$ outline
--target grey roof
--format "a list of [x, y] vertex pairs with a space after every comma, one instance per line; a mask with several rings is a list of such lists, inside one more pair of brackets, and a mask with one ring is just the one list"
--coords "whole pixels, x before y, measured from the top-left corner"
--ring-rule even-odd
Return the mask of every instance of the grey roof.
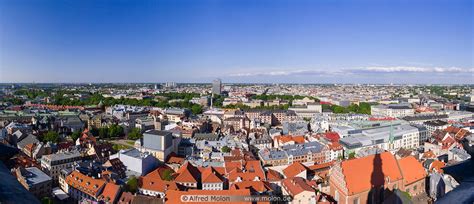
[[218, 139], [218, 135], [217, 134], [209, 133], [195, 133], [195, 134], [193, 138], [197, 140], [216, 140]]
[[418, 128], [408, 125], [396, 125], [392, 126], [388, 126], [375, 128], [364, 130], [353, 131], [349, 136], [340, 139], [340, 143], [345, 147], [350, 149], [355, 148], [377, 144], [388, 142], [390, 138], [390, 131], [393, 135], [395, 141], [403, 138], [401, 137], [405, 134], [417, 132], [419, 131]]
[[71, 151], [65, 152], [60, 152], [53, 154], [43, 156], [43, 160], [45, 158], [51, 161], [62, 160], [76, 158], [81, 157], [81, 155], [79, 151], [75, 150]]
[[30, 144], [39, 143], [39, 141], [35, 135], [30, 134], [29, 133], [26, 137], [17, 143], [18, 148], [23, 149], [26, 145]]
[[25, 177], [26, 180], [29, 185], [33, 185], [40, 184], [44, 182], [50, 181], [52, 180], [51, 177], [46, 174], [36, 167], [29, 167], [24, 169], [26, 171], [21, 171], [22, 176]]
[[[172, 132], [168, 131], [154, 130], [148, 130], [150, 131], [146, 131], [143, 135], [143, 146], [150, 149], [163, 151], [162, 150], [166, 149], [172, 145]], [[164, 139], [163, 140], [160, 138], [164, 137]]]
[[138, 149], [133, 148], [131, 149], [125, 150], [121, 150], [120, 153], [121, 154], [125, 155], [139, 159], [143, 158], [144, 156], [145, 155], [138, 150]]
[[274, 160], [287, 159], [288, 157], [287, 153], [284, 151], [282, 151], [274, 149], [269, 150], [267, 149], [263, 149], [259, 151], [259, 156], [264, 160]]

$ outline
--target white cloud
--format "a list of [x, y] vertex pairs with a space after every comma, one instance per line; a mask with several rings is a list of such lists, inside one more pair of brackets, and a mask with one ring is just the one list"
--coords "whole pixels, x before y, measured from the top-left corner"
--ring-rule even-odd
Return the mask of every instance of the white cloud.
[[434, 73], [457, 74], [463, 73], [470, 74], [474, 74], [474, 68], [445, 67], [429, 67], [407, 66], [370, 66], [366, 67], [353, 68], [333, 69], [297, 69], [275, 70], [258, 71], [250, 72], [244, 72], [232, 73], [228, 75], [231, 77], [245, 77], [268, 76], [268, 77], [275, 76], [328, 76], [342, 74], [356, 74], [354, 75], [371, 73], [375, 74], [380, 73], [422, 73]]
[[360, 68], [348, 69], [348, 71], [357, 72], [371, 72], [388, 73], [405, 72], [426, 73], [469, 73], [474, 71], [474, 69], [465, 69], [457, 67], [427, 67], [405, 66], [372, 66], [370, 67], [364, 67]]

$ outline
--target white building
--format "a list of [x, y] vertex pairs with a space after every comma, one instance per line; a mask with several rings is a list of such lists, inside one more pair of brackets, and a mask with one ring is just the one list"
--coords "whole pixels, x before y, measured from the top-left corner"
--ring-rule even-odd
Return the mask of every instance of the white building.
[[377, 105], [371, 106], [371, 113], [372, 115], [381, 116], [391, 117], [396, 118], [414, 115], [415, 111], [410, 105], [406, 104], [392, 104], [388, 105]]

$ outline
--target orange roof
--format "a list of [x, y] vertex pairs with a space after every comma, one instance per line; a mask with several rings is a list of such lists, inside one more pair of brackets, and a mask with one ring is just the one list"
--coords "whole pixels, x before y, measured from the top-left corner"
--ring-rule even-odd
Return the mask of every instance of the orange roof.
[[330, 162], [318, 164], [315, 163], [314, 165], [306, 167], [309, 169], [313, 171], [315, 171], [331, 167], [335, 162], [333, 161]]
[[120, 186], [112, 183], [107, 183], [105, 186], [103, 191], [99, 197], [101, 200], [108, 201], [112, 203], [117, 197], [120, 191]]
[[172, 181], [166, 181], [161, 178], [160, 172], [159, 168], [155, 170], [140, 178], [140, 184], [141, 188], [154, 191], [161, 192], [165, 192], [168, 190], [177, 190], [178, 188], [176, 182]]
[[294, 197], [294, 196], [299, 194], [304, 191], [314, 192], [315, 194], [315, 191], [309, 184], [306, 179], [304, 179], [300, 177], [294, 177], [292, 178], [288, 178], [283, 180], [282, 182], [282, 186], [283, 186], [286, 188], [290, 195]]
[[71, 186], [82, 191], [83, 192], [95, 198], [101, 188], [105, 185], [105, 181], [100, 179], [95, 179], [87, 176], [77, 171], [73, 171], [71, 174], [66, 177], [66, 183]]
[[410, 184], [421, 179], [423, 179], [426, 177], [426, 173], [421, 163], [417, 161], [415, 157], [411, 156], [408, 156], [398, 160], [399, 165], [401, 170], [406, 184]]
[[217, 175], [219, 174], [213, 167], [209, 167], [204, 169], [203, 170], [201, 174], [202, 183], [222, 183], [223, 181], [223, 179], [221, 175]]
[[343, 149], [342, 145], [338, 142], [333, 142], [328, 145], [329, 147], [329, 149], [337, 151], [337, 150], [341, 150]]
[[431, 151], [428, 151], [424, 153], [423, 153], [422, 157], [425, 158], [436, 158], [436, 156], [433, 151], [429, 150]]
[[276, 136], [275, 139], [276, 140], [283, 144], [284, 143], [290, 142], [293, 141], [297, 144], [300, 144], [305, 143], [305, 139], [304, 136], [295, 136], [287, 135], [283, 135], [281, 136]]
[[200, 175], [200, 171], [190, 163], [188, 162], [187, 162], [177, 171], [178, 175], [175, 179], [176, 182], [185, 183], [198, 183], [198, 176]]
[[270, 169], [268, 169], [267, 174], [267, 181], [281, 181], [283, 178], [283, 176], [278, 172], [274, 170]]
[[[184, 202], [181, 200], [181, 196], [185, 195], [190, 196], [207, 196], [205, 195], [213, 196], [217, 195], [222, 196], [250, 196], [251, 194], [249, 189], [243, 189], [239, 190], [218, 190], [220, 191], [212, 190], [195, 190], [181, 191], [171, 190], [166, 193], [165, 202], [168, 203], [179, 204], [184, 203], [182, 204], [187, 204], [190, 202]], [[233, 204], [250, 204], [253, 202], [247, 202], [242, 201], [238, 202], [230, 202]], [[216, 201], [211, 203], [220, 204], [226, 204], [230, 203], [228, 201], [224, 201], [220, 202]], [[202, 202], [192, 202], [195, 204], [200, 204], [209, 203], [204, 201]]]
[[437, 172], [442, 173], [444, 172], [442, 168], [446, 167], [445, 166], [445, 163], [441, 161], [437, 160], [435, 160], [431, 163], [430, 170], [431, 171], [436, 170]]
[[295, 162], [287, 167], [283, 170], [283, 174], [288, 178], [294, 177], [302, 172], [307, 170], [306, 166], [298, 162]]
[[364, 157], [355, 159], [347, 160], [341, 162], [342, 173], [344, 174], [347, 187], [350, 196], [351, 195], [371, 189], [372, 185], [377, 186], [381, 186], [385, 184], [385, 178], [389, 177], [391, 182], [396, 181], [402, 179], [402, 176], [399, 170], [397, 162], [394, 156], [389, 152], [382, 152], [384, 153]]

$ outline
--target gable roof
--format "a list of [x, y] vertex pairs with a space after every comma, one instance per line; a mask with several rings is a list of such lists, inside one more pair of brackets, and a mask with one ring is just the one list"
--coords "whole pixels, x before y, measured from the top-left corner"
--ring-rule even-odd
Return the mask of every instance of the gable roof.
[[368, 156], [356, 159], [342, 161], [341, 164], [342, 172], [345, 178], [346, 183], [349, 194], [350, 195], [368, 190], [373, 186], [381, 186], [385, 184], [385, 180], [388, 176], [390, 182], [395, 181], [402, 179], [402, 174], [401, 174], [398, 166], [397, 161], [393, 155], [389, 152], [384, 152], [382, 153]]
[[81, 191], [93, 197], [95, 197], [105, 184], [104, 180], [92, 178], [85, 175], [77, 171], [73, 171], [71, 174], [66, 177], [66, 183], [71, 186], [72, 186], [77, 189], [81, 189]]
[[194, 166], [189, 162], [186, 162], [177, 172], [178, 176], [175, 179], [176, 182], [185, 183], [198, 183], [199, 181], [199, 179], [200, 171]]
[[114, 203], [116, 198], [117, 198], [119, 193], [120, 193], [120, 186], [117, 185], [112, 183], [107, 183], [104, 188], [104, 189], [99, 197], [102, 200], [107, 201], [111, 203]]
[[281, 181], [283, 178], [283, 174], [282, 176], [279, 172], [272, 169], [268, 169], [267, 174], [267, 181]]
[[410, 184], [426, 177], [426, 173], [421, 163], [416, 160], [414, 156], [408, 156], [398, 160], [399, 165], [402, 172], [403, 178], [404, 179], [406, 184]]
[[201, 177], [202, 183], [222, 183], [224, 179], [223, 178], [213, 167], [208, 167], [202, 170]]
[[314, 192], [315, 194], [315, 190], [308, 184], [307, 180], [304, 179], [299, 177], [295, 177], [291, 178], [288, 178], [283, 180], [282, 183], [282, 187], [283, 185], [290, 195], [294, 197], [295, 196], [305, 191], [308, 192]]
[[153, 191], [160, 192], [165, 192], [168, 190], [178, 190], [179, 188], [175, 181], [166, 181], [161, 178], [160, 172], [160, 168], [154, 170], [146, 175], [142, 177], [140, 177], [140, 186], [141, 188]]
[[307, 170], [307, 167], [302, 164], [298, 162], [296, 162], [292, 164], [288, 166], [288, 167], [283, 170], [283, 174], [288, 178], [294, 177], [302, 172]]

